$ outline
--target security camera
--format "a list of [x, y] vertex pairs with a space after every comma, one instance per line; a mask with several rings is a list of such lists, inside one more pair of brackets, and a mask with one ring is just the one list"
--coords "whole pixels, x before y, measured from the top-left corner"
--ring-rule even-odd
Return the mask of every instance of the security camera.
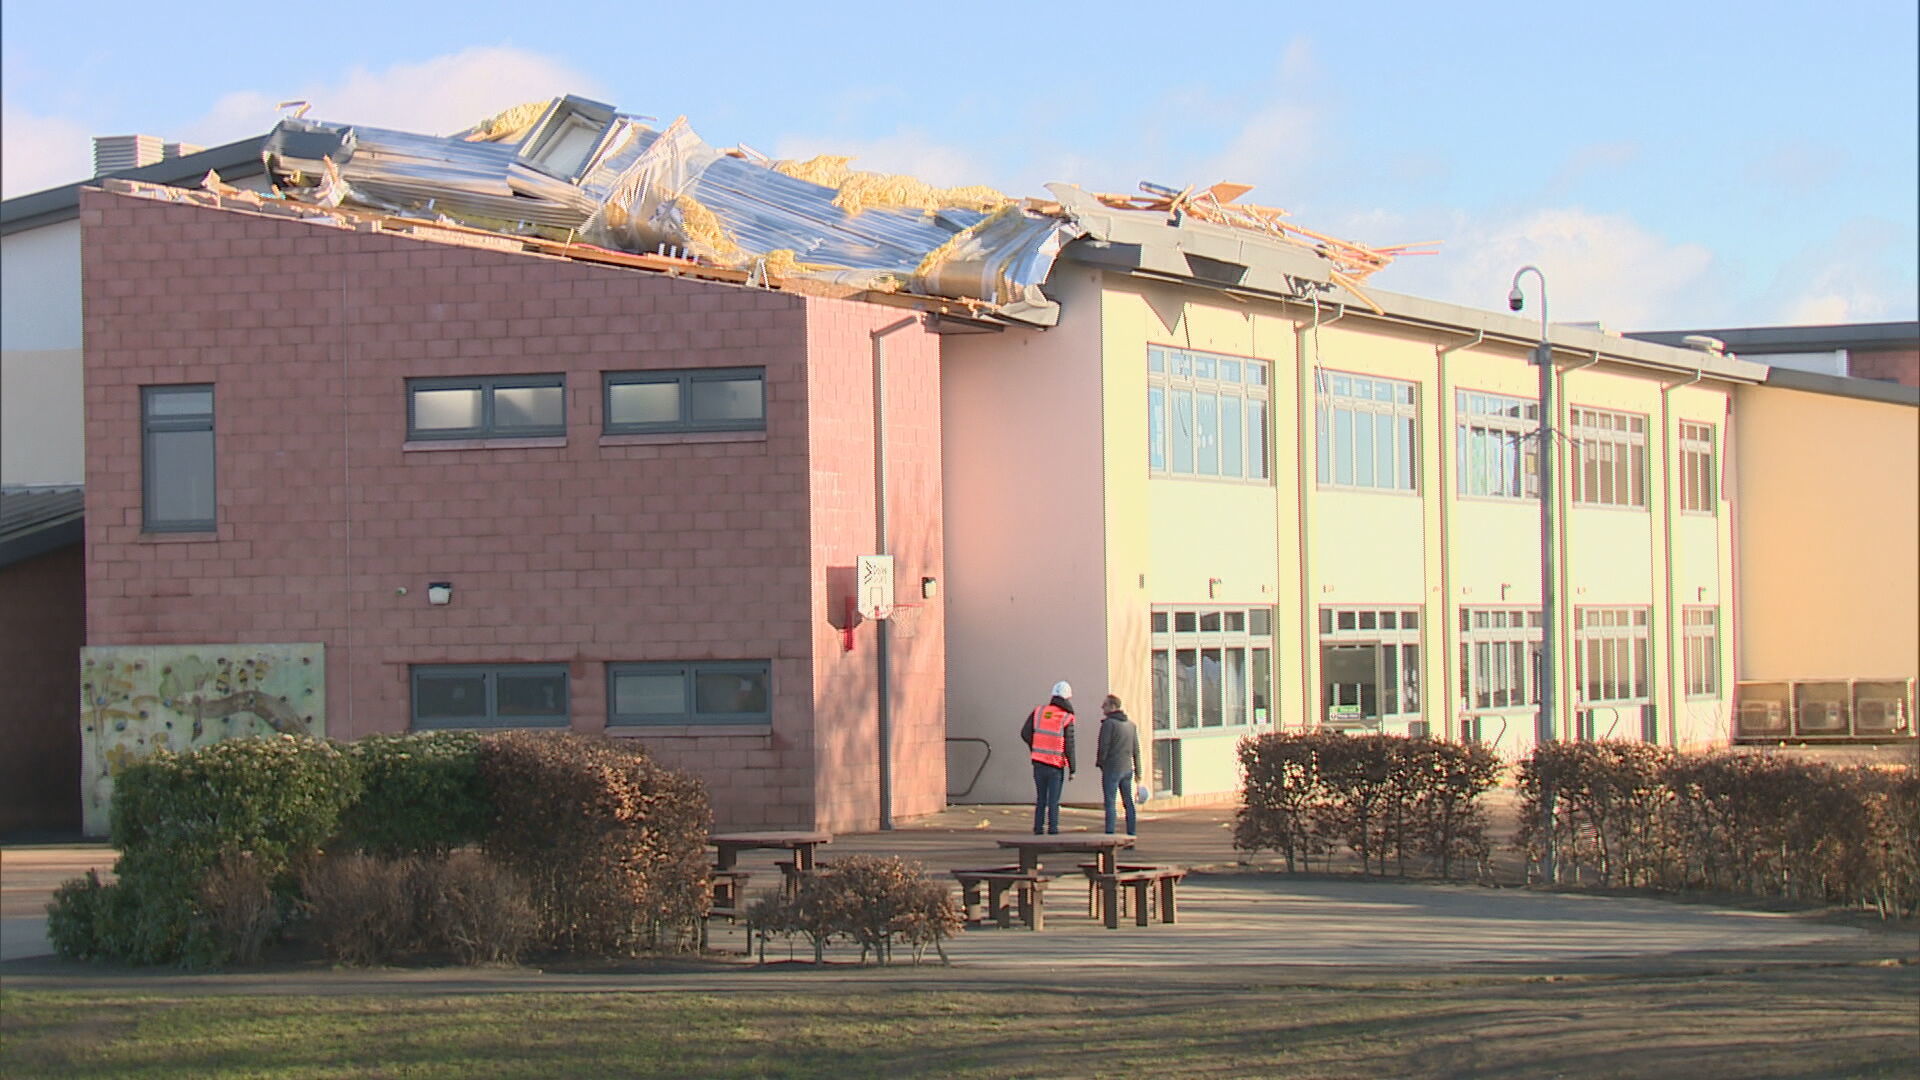
[[1508, 298], [1508, 303], [1511, 310], [1516, 312], [1522, 310], [1524, 303], [1524, 297], [1521, 291], [1516, 285], [1509, 294]]

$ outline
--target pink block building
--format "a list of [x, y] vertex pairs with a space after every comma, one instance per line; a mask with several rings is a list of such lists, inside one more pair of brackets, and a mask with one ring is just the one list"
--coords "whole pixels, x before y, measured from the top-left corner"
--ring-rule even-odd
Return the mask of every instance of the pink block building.
[[[85, 347], [87, 641], [94, 646], [317, 642], [324, 645], [327, 735], [339, 738], [438, 727], [553, 727], [641, 740], [662, 762], [698, 773], [712, 792], [718, 825], [857, 829], [935, 811], [945, 803], [944, 635], [935, 582], [942, 576], [939, 338], [909, 311], [547, 257], [433, 243], [369, 231], [87, 191], [81, 201]], [[877, 552], [876, 443], [884, 440], [886, 538], [905, 606], [891, 629], [884, 719], [876, 623], [846, 619], [857, 558]], [[876, 432], [876, 364], [884, 371], [885, 420]], [[892, 741], [890, 770], [879, 759], [883, 720]]]

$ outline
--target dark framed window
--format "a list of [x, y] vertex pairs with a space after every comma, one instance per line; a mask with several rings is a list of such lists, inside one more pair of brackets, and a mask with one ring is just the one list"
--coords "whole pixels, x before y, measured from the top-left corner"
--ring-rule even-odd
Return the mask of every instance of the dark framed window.
[[569, 721], [568, 667], [564, 664], [454, 664], [450, 665], [417, 665], [411, 668], [412, 727], [416, 730], [451, 728], [527, 728], [566, 727]]
[[143, 528], [150, 532], [178, 532], [213, 531], [216, 526], [214, 407], [214, 386], [202, 384], [142, 387], [142, 480]]
[[608, 722], [610, 726], [628, 725], [771, 724], [771, 692], [770, 661], [760, 660], [608, 664]]
[[564, 376], [557, 374], [420, 378], [407, 380], [409, 440], [465, 438], [511, 438], [565, 435], [565, 403]]
[[603, 377], [604, 432], [611, 434], [765, 430], [765, 389], [764, 368], [714, 369], [608, 372]]

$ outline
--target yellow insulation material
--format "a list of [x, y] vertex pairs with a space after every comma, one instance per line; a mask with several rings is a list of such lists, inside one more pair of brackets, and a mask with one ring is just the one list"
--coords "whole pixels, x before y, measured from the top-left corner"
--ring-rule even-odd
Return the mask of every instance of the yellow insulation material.
[[471, 142], [515, 142], [525, 135], [545, 112], [551, 103], [548, 98], [514, 106], [480, 122], [464, 133], [464, 140]]
[[961, 208], [990, 213], [1014, 201], [996, 189], [978, 185], [941, 189], [911, 176], [849, 170], [850, 157], [821, 155], [805, 161], [781, 161], [774, 164], [775, 171], [797, 179], [837, 189], [834, 205], [850, 215], [856, 215], [868, 207], [917, 209], [929, 212], [944, 208]]
[[680, 214], [684, 239], [690, 248], [724, 266], [737, 266], [747, 254], [741, 249], [715, 214], [690, 196], [682, 195], [675, 200], [675, 206]]

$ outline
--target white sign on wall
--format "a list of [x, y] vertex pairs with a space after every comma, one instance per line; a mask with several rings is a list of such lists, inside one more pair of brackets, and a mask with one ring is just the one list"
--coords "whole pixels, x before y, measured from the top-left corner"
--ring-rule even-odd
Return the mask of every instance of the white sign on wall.
[[857, 609], [862, 616], [881, 621], [890, 617], [894, 607], [894, 559], [889, 555], [858, 556], [856, 575]]

